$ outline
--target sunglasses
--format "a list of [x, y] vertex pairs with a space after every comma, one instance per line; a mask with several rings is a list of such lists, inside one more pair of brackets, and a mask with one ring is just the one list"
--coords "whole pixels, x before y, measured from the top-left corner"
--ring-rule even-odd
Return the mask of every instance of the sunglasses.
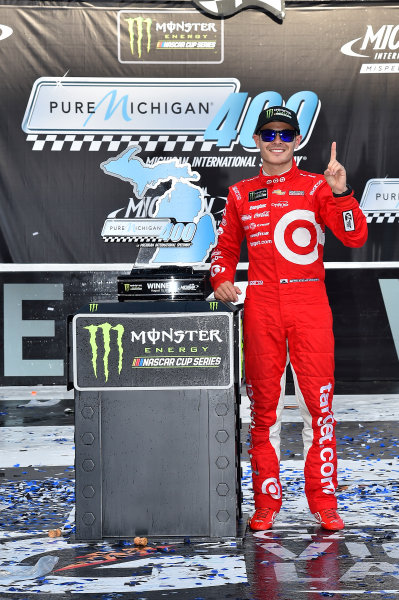
[[259, 132], [259, 135], [264, 142], [271, 142], [275, 140], [277, 133], [280, 137], [280, 140], [284, 142], [291, 142], [295, 139], [296, 135], [296, 131], [289, 129], [282, 130], [264, 129]]

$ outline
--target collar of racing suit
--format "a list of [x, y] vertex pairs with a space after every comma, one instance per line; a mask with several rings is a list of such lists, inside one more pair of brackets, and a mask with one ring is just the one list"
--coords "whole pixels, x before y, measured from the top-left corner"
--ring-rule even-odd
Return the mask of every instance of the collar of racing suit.
[[296, 164], [294, 158], [292, 162], [292, 167], [287, 171], [279, 175], [271, 175], [265, 174], [262, 166], [260, 169], [260, 173], [259, 175], [262, 180], [262, 184], [266, 185], [273, 185], [282, 182], [289, 181], [295, 178], [298, 174], [299, 170]]

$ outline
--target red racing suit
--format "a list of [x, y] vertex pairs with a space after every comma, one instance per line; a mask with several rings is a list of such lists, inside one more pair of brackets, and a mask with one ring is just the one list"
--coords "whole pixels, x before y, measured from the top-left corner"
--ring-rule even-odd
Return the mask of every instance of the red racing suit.
[[214, 290], [225, 280], [233, 282], [244, 235], [247, 242], [249, 263], [247, 292], [244, 307], [244, 349], [247, 392], [251, 402], [251, 459], [255, 508], [268, 507], [278, 511], [282, 502], [282, 492], [279, 474], [280, 431], [285, 389], [285, 373], [288, 360], [291, 364], [298, 401], [304, 423], [303, 427], [305, 491], [311, 512], [336, 507], [337, 465], [335, 431], [335, 421], [332, 410], [334, 379], [334, 343], [331, 312], [324, 284], [323, 250], [326, 224], [345, 246], [361, 247], [368, 237], [366, 220], [352, 192], [335, 198], [323, 176], [299, 170], [293, 160], [293, 167], [280, 176], [265, 176], [262, 171], [258, 176], [240, 182], [230, 187], [225, 209], [218, 233], [218, 243], [211, 256], [211, 280]]

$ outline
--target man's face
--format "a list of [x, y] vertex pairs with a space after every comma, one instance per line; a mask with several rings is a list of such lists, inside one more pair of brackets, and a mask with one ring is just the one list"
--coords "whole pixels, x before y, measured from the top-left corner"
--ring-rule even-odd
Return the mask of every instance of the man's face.
[[[294, 151], [299, 145], [302, 138], [300, 135], [297, 135], [292, 142], [283, 142], [278, 134], [273, 141], [268, 142], [264, 142], [260, 135], [254, 134], [253, 138], [260, 152], [264, 168], [268, 173], [268, 168], [274, 172], [279, 171], [283, 172], [291, 167]], [[295, 130], [292, 126], [283, 122], [275, 121], [276, 122], [271, 122], [261, 128], [261, 130], [270, 129], [277, 131], [288, 130]]]

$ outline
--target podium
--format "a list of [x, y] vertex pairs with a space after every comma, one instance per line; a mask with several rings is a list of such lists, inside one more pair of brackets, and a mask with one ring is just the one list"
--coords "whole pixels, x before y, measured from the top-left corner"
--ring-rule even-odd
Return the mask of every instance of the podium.
[[75, 399], [76, 540], [89, 542], [107, 539], [128, 539], [136, 536], [216, 538], [237, 536], [241, 502], [240, 443], [239, 429], [240, 341], [239, 311], [234, 305], [217, 302], [195, 301], [136, 301], [92, 304], [82, 308], [72, 319], [70, 324], [71, 368]]

